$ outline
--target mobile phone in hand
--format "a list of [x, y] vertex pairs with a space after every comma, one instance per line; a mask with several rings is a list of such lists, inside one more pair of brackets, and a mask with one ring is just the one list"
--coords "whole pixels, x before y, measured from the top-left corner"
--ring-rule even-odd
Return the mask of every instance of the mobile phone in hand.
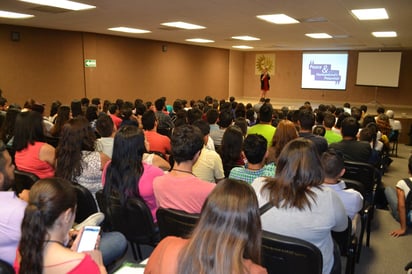
[[100, 226], [85, 226], [79, 242], [77, 251], [79, 252], [88, 251], [94, 250], [95, 248], [99, 233], [100, 233]]

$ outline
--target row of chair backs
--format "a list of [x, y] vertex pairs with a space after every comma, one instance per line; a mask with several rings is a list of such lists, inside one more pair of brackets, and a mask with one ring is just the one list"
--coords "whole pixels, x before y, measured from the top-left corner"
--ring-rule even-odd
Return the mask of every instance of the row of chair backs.
[[97, 207], [96, 202], [91, 192], [85, 187], [77, 183], [73, 183], [77, 196], [77, 204], [75, 221], [76, 223], [80, 223], [90, 216], [91, 215], [98, 212], [98, 208]]
[[[318, 274], [322, 273], [322, 255], [319, 249], [311, 243], [303, 240], [268, 232], [263, 232], [262, 243], [262, 252], [263, 266], [267, 268], [268, 273], [274, 273], [278, 274], [287, 273], [305, 273]], [[198, 221], [199, 214], [190, 214], [183, 211], [171, 209], [159, 208], [156, 215], [157, 215], [159, 230], [162, 238], [169, 236], [188, 237]]]
[[18, 194], [20, 193], [25, 189], [31, 189], [32, 185], [39, 180], [39, 177], [32, 173], [19, 170], [15, 169], [14, 174], [15, 178], [14, 182], [13, 189], [17, 195]]
[[336, 232], [332, 231], [332, 236], [339, 248], [341, 256], [345, 256], [347, 259], [346, 261], [345, 274], [353, 274], [355, 269], [356, 259], [357, 246], [358, 240], [355, 235], [352, 235], [352, 221], [348, 216], [348, 225], [345, 231], [340, 232]]

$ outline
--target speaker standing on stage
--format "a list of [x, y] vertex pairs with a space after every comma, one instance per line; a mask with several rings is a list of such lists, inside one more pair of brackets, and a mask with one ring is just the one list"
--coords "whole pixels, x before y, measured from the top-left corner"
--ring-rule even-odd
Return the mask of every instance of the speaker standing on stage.
[[267, 91], [270, 89], [269, 80], [270, 80], [270, 76], [267, 70], [267, 68], [265, 68], [260, 76], [261, 88], [261, 98], [265, 98], [266, 96]]

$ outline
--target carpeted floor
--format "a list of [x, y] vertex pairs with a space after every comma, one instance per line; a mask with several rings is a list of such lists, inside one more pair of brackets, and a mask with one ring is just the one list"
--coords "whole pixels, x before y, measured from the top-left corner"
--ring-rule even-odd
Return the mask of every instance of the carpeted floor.
[[[355, 271], [356, 274], [394, 274], [405, 273], [404, 266], [410, 261], [412, 261], [412, 230], [410, 227], [407, 234], [398, 238], [394, 238], [389, 235], [392, 230], [399, 228], [399, 224], [395, 221], [387, 210], [376, 210], [375, 217], [372, 222], [372, 229], [369, 249], [363, 245], [360, 261], [356, 266]], [[393, 161], [389, 168], [387, 173], [383, 176], [382, 180], [385, 186], [395, 186], [397, 181], [408, 176], [407, 162], [412, 150], [412, 146], [407, 146], [400, 143], [398, 150], [398, 157], [392, 157]]]

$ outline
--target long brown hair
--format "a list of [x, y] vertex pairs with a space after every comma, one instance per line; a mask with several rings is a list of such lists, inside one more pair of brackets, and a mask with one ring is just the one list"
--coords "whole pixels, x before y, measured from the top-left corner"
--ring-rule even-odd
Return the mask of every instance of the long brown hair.
[[288, 120], [283, 120], [278, 123], [275, 134], [274, 135], [272, 141], [272, 145], [269, 149], [269, 156], [267, 162], [276, 162], [279, 156], [281, 151], [287, 143], [291, 140], [298, 138], [298, 134], [295, 126], [294, 123]]
[[179, 261], [177, 273], [197, 273], [201, 274], [212, 273], [220, 274], [235, 273], [242, 274], [246, 272], [243, 262], [244, 258], [249, 259], [258, 265], [260, 261], [261, 235], [261, 224], [256, 194], [249, 184], [244, 182], [231, 179], [225, 179], [216, 186], [207, 199], [203, 206], [201, 215], [198, 223], [191, 236], [187, 245], [183, 248], [179, 254]]
[[266, 183], [262, 189], [262, 193], [269, 192], [270, 200], [274, 206], [280, 208], [295, 207], [303, 211], [306, 206], [310, 208], [311, 201], [309, 199], [310, 197], [314, 203], [316, 195], [311, 189], [311, 187], [319, 187], [322, 183], [324, 179], [324, 173], [316, 147], [312, 141], [302, 138], [298, 138], [289, 142], [284, 148], [280, 154], [277, 162], [275, 178], [267, 178]]

